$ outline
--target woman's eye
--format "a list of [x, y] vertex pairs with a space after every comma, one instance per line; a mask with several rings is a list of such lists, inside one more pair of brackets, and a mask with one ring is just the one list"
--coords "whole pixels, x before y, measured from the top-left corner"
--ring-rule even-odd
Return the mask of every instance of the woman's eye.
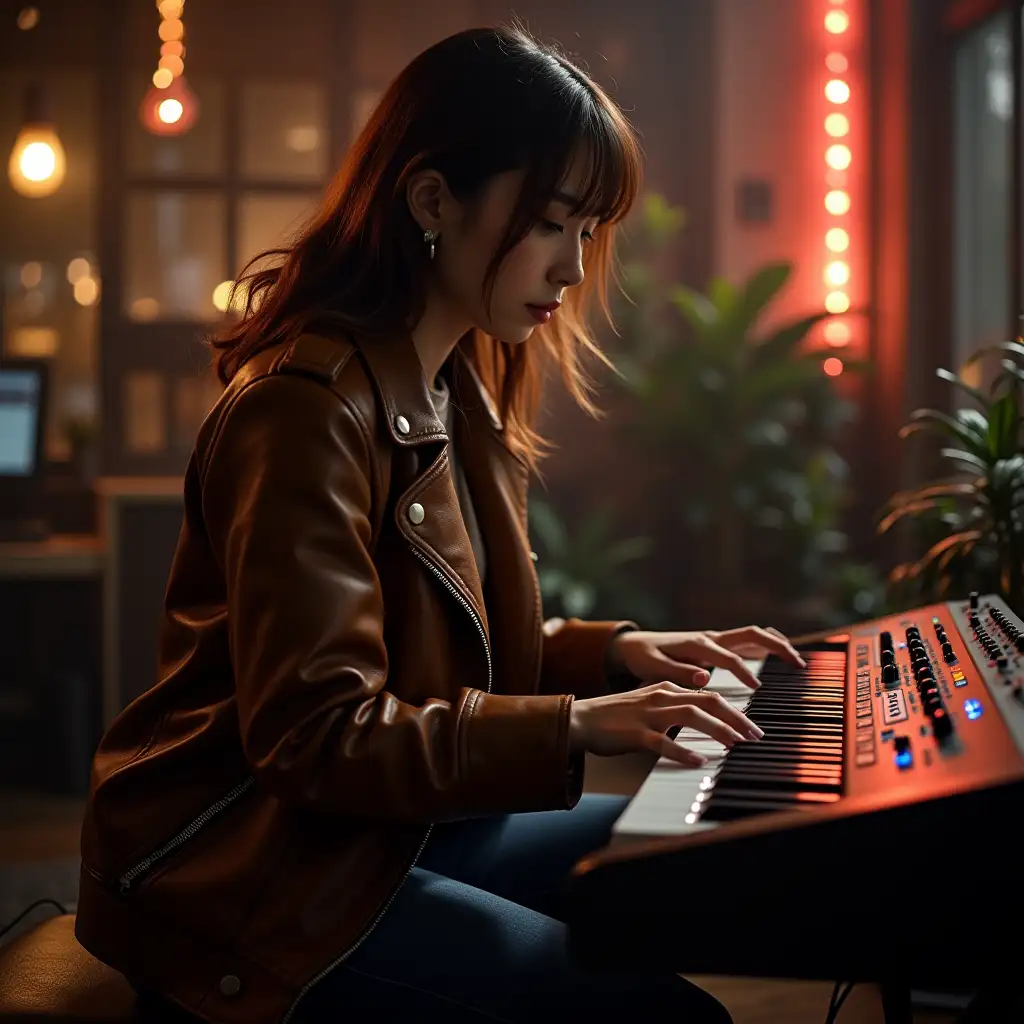
[[555, 222], [548, 220], [541, 220], [540, 225], [546, 230], [561, 233], [564, 231], [563, 226]]

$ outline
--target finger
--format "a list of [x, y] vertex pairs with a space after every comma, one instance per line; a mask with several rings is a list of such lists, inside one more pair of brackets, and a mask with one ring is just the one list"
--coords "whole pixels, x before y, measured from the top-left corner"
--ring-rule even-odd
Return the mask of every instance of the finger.
[[699, 689], [706, 685], [710, 679], [710, 674], [701, 666], [676, 660], [659, 651], [651, 652], [652, 667], [662, 674], [667, 681], [689, 689]]
[[703, 637], [699, 642], [704, 650], [707, 661], [717, 667], [721, 667], [730, 671], [743, 683], [753, 689], [758, 689], [761, 685], [755, 674], [748, 668], [741, 657], [733, 652], [726, 649], [708, 637]]
[[715, 715], [694, 702], [658, 710], [657, 715], [658, 727], [666, 730], [675, 724], [695, 729], [731, 748], [737, 743], [748, 741], [753, 734], [749, 730], [757, 727], [751, 722], [745, 722], [742, 716], [737, 728], [733, 723], [737, 720], [726, 721], [724, 715]]
[[714, 641], [730, 649], [746, 644], [752, 644], [763, 648], [800, 667], [806, 667], [806, 662], [782, 633], [773, 628], [762, 628], [755, 625], [715, 633]]
[[707, 758], [677, 743], [667, 735], [649, 729], [644, 735], [643, 744], [645, 748], [682, 766], [691, 768], [700, 767], [707, 763]]

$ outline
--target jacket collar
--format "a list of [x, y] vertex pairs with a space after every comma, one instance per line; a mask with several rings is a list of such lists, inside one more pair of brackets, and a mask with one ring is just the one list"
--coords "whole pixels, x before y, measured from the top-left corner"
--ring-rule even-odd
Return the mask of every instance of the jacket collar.
[[[356, 341], [365, 361], [387, 415], [387, 426], [393, 441], [400, 447], [447, 440], [445, 427], [436, 414], [419, 357], [409, 332], [402, 332], [391, 336]], [[458, 369], [452, 389], [453, 399], [468, 413], [479, 410], [484, 413], [478, 418], [497, 434], [502, 434], [503, 426], [494, 403], [468, 358], [459, 345], [450, 359]]]

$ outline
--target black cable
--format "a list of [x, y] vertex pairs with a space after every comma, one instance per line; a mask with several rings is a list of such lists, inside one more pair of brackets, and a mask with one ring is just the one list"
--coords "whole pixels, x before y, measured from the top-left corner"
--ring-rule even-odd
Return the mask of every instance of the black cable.
[[0, 939], [9, 932], [16, 926], [33, 910], [37, 907], [48, 904], [52, 905], [59, 910], [62, 915], [67, 915], [69, 912], [65, 906], [56, 900], [51, 898], [41, 898], [31, 904], [10, 922], [0, 930]]
[[836, 1024], [839, 1012], [855, 986], [854, 982], [845, 983], [845, 988], [843, 987], [844, 983], [837, 981], [834, 987], [830, 1001], [828, 1014], [824, 1024]]

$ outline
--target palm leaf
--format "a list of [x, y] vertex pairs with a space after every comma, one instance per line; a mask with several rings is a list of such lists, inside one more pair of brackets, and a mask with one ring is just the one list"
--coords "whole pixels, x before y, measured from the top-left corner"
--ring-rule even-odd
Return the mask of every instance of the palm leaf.
[[914, 433], [932, 430], [938, 430], [946, 433], [962, 443], [966, 449], [983, 459], [989, 455], [987, 432], [979, 436], [974, 426], [966, 422], [959, 417], [955, 418], [943, 412], [932, 409], [919, 409], [910, 414], [910, 422], [900, 429], [899, 436], [902, 440]]
[[989, 408], [989, 402], [988, 398], [984, 393], [970, 385], [960, 377], [946, 369], [942, 368], [938, 368], [935, 372], [938, 377], [957, 387], [979, 404], [987, 412]]
[[974, 544], [983, 537], [982, 532], [977, 530], [968, 530], [953, 534], [932, 545], [922, 558], [917, 562], [911, 570], [911, 576], [919, 576], [924, 572], [939, 558], [950, 549], [958, 550], [968, 543]]

